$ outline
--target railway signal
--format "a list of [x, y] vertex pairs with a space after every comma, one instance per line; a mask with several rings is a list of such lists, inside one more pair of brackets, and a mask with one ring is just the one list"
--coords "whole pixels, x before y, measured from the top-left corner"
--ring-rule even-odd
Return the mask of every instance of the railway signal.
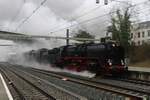
[[104, 5], [108, 5], [108, 0], [104, 0]]
[[99, 4], [99, 0], [96, 0], [96, 3]]
[[[108, 0], [104, 0], [104, 5], [108, 5]], [[100, 2], [100, 0], [96, 0], [96, 3], [99, 4]]]

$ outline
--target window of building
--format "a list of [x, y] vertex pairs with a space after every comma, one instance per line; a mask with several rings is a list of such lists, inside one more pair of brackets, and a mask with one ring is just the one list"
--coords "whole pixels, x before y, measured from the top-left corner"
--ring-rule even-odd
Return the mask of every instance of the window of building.
[[133, 33], [131, 33], [131, 40], [133, 37]]
[[143, 30], [142, 35], [143, 38], [145, 36], [145, 32]]
[[142, 40], [142, 44], [146, 43], [144, 42], [146, 41]]
[[138, 32], [138, 38], [140, 38], [140, 32]]
[[138, 41], [138, 45], [140, 45], [140, 41]]
[[146, 31], [148, 32], [148, 36], [150, 36], [150, 30]]

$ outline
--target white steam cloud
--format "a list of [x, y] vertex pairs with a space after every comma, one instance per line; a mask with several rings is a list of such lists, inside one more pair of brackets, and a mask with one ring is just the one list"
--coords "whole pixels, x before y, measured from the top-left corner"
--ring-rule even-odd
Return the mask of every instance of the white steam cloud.
[[[28, 52], [28, 51], [33, 49], [36, 50], [42, 47], [38, 47], [38, 45], [35, 45], [31, 47], [26, 48], [28, 47], [25, 45], [18, 45], [17, 48], [15, 46], [7, 56], [5, 55], [2, 56], [2, 54], [0, 58], [5, 58], [5, 61], [8, 61], [9, 63], [21, 65], [34, 68], [46, 70], [57, 72], [64, 72], [73, 74], [82, 76], [90, 78], [94, 77], [96, 74], [94, 73], [92, 73], [88, 71], [77, 72], [68, 70], [67, 69], [63, 69], [56, 67], [52, 67], [50, 63], [48, 64], [49, 63], [43, 64], [41, 64], [35, 61], [32, 61], [26, 58], [25, 57], [23, 54], [24, 52]], [[14, 50], [18, 49], [17, 50], [17, 51]], [[23, 48], [25, 49], [22, 49]]]

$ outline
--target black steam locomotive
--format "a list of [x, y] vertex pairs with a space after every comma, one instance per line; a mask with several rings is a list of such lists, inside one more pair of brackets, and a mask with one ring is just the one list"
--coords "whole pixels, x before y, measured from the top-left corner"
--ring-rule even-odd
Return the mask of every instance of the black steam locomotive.
[[127, 67], [125, 65], [125, 57], [124, 48], [116, 43], [114, 42], [108, 42], [106, 43], [90, 43], [86, 44], [70, 45], [64, 46], [57, 48], [51, 49], [47, 49], [43, 48], [38, 50], [33, 50], [24, 54], [26, 59], [27, 58], [29, 61], [33, 61], [33, 60], [42, 64], [50, 64], [56, 67], [58, 67], [76, 71], [79, 72], [86, 70], [90, 71], [91, 72], [98, 73], [113, 74], [120, 73], [120, 74], [125, 72], [127, 71]]

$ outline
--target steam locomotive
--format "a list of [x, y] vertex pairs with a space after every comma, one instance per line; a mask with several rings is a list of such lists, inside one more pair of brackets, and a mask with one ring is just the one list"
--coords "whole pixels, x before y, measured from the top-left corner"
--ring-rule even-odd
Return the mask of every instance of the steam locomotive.
[[121, 74], [127, 71], [128, 67], [125, 64], [125, 55], [124, 48], [116, 43], [114, 42], [108, 42], [106, 43], [90, 43], [84, 44], [70, 45], [62, 46], [57, 48], [49, 49], [44, 48], [37, 50], [33, 50], [24, 54], [25, 58], [26, 58], [30, 61], [34, 61], [33, 60], [42, 64], [51, 64], [52, 66], [59, 67], [59, 68], [73, 70], [79, 72], [86, 70], [91, 71], [89, 72], [108, 74], [112, 75], [115, 74]]

